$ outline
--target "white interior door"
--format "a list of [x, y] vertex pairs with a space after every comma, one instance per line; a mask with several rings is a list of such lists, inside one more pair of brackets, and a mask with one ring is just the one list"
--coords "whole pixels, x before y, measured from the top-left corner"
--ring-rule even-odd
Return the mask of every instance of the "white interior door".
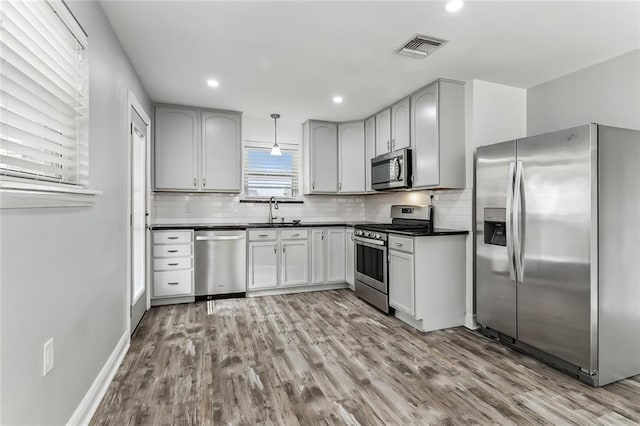
[[132, 108], [130, 144], [131, 161], [130, 182], [130, 211], [131, 217], [130, 222], [131, 248], [130, 252], [131, 260], [131, 290], [131, 329], [132, 333], [139, 323], [146, 310], [146, 202], [146, 189], [147, 185], [146, 176], [146, 144], [147, 126]]

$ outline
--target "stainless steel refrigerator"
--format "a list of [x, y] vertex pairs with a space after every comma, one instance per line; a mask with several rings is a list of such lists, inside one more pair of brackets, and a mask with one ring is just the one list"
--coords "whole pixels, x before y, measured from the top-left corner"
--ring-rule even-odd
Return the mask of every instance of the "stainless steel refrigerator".
[[640, 131], [590, 124], [561, 131], [480, 147], [476, 156], [476, 305], [477, 319], [483, 333], [530, 353], [594, 386], [600, 386], [640, 373]]

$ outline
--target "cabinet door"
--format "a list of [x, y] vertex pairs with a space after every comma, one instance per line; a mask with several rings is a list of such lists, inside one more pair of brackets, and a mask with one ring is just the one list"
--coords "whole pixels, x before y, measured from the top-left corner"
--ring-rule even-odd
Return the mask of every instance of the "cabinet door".
[[345, 282], [345, 263], [345, 228], [331, 228], [327, 230], [326, 245], [327, 250], [326, 259], [327, 268], [326, 269], [326, 282]]
[[376, 155], [381, 155], [387, 153], [391, 151], [391, 109], [386, 109], [381, 112], [377, 114], [375, 118], [376, 136]]
[[311, 280], [312, 284], [323, 284], [325, 280], [325, 230], [321, 229], [312, 229], [311, 268]]
[[202, 190], [209, 191], [241, 192], [241, 167], [242, 163], [241, 154], [241, 115], [237, 113], [230, 113], [207, 111], [202, 111], [202, 122], [201, 179], [200, 185]]
[[415, 315], [415, 297], [414, 274], [414, 256], [410, 254], [389, 250], [389, 304], [396, 309], [402, 311], [411, 315]]
[[353, 286], [355, 281], [354, 273], [355, 265], [354, 263], [355, 259], [354, 228], [347, 228], [345, 232], [345, 268], [346, 274], [345, 281], [349, 284]]
[[364, 122], [339, 124], [338, 128], [339, 166], [339, 177], [338, 192], [365, 192], [365, 155], [364, 132]]
[[296, 240], [286, 241], [282, 241], [281, 281], [283, 286], [305, 285], [309, 283], [308, 266], [309, 262], [308, 245], [308, 240]]
[[365, 191], [369, 192], [373, 191], [371, 187], [371, 159], [375, 157], [376, 153], [375, 152], [375, 117], [371, 117], [365, 121]]
[[154, 162], [154, 188], [158, 190], [198, 190], [197, 173], [197, 154], [199, 141], [200, 114], [198, 110], [183, 108], [155, 107]]
[[413, 143], [413, 187], [435, 186], [439, 185], [439, 160], [440, 156], [439, 151], [437, 98], [438, 100], [438, 84], [435, 83], [423, 89], [411, 97], [411, 139]]
[[318, 122], [310, 122], [310, 165], [312, 172], [311, 192], [330, 192], [335, 193], [338, 189], [338, 160], [337, 137], [337, 125], [334, 123]]
[[392, 134], [391, 145], [392, 151], [395, 150], [405, 148], [409, 148], [411, 144], [410, 135], [410, 99], [407, 97], [393, 105], [391, 109], [392, 123], [391, 130], [392, 128]]
[[278, 278], [277, 241], [270, 242], [253, 242], [249, 243], [249, 280], [248, 289], [254, 289], [276, 287], [278, 283]]

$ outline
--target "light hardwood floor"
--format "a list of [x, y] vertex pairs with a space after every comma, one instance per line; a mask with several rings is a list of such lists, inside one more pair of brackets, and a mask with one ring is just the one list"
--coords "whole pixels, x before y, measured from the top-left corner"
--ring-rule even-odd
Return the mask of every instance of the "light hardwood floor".
[[232, 299], [153, 308], [146, 314], [132, 341], [130, 350], [92, 420], [92, 424], [124, 425], [129, 424], [387, 424], [398, 425], [421, 424], [640, 424], [640, 376], [601, 388], [594, 389], [531, 358], [506, 348], [464, 328], [421, 334], [392, 317], [385, 316], [358, 299], [349, 289], [247, 299]]

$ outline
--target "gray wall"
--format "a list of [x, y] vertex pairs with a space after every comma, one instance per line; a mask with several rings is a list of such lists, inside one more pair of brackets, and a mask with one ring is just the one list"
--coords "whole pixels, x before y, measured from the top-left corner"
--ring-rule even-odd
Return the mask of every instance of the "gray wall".
[[527, 135], [533, 135], [593, 122], [619, 127], [640, 129], [640, 50], [635, 50], [625, 54], [534, 87], [527, 91]]
[[[127, 91], [131, 89], [150, 115], [152, 111], [149, 98], [132, 68], [98, 2], [70, 2], [70, 7], [89, 36], [91, 77], [90, 98], [90, 144], [91, 186], [104, 192], [92, 207], [9, 210], [0, 210], [1, 251], [1, 371], [0, 399], [2, 403], [1, 424], [63, 424], [67, 422], [125, 331], [126, 202], [125, 161], [127, 106]], [[55, 367], [46, 377], [42, 377], [42, 345], [50, 336], [55, 338]]]

